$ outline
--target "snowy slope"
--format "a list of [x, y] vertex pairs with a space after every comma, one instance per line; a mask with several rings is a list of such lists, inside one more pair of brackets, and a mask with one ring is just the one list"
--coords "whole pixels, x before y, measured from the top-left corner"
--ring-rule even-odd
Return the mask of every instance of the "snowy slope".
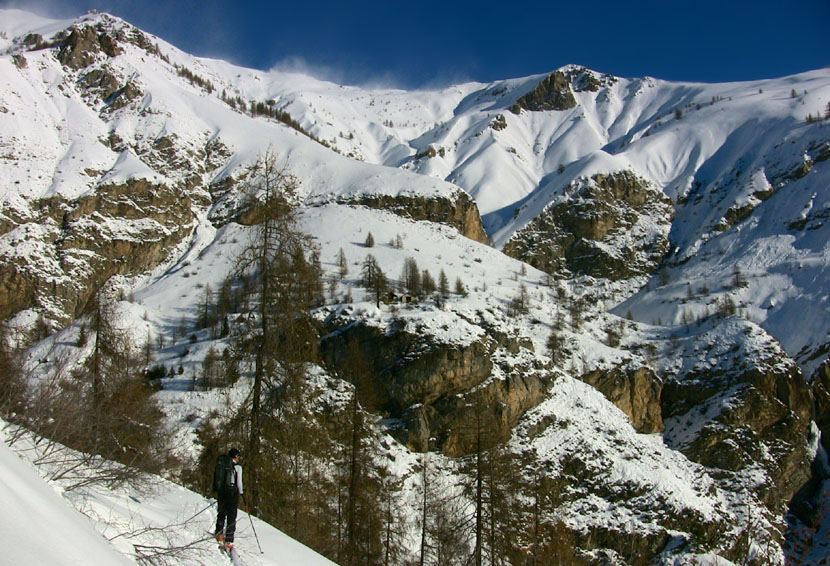
[[[733, 168], [736, 158], [764, 157], [765, 148], [755, 142], [762, 137], [770, 147], [804, 135], [803, 123], [808, 113], [822, 114], [830, 92], [830, 71], [824, 70], [769, 81], [718, 84], [670, 83], [651, 78], [631, 79], [608, 77], [587, 69], [570, 66], [561, 70], [572, 74], [575, 86], [588, 75], [602, 82], [597, 91], [574, 91], [578, 106], [569, 110], [513, 113], [508, 110], [518, 97], [534, 87], [545, 75], [485, 84], [470, 83], [442, 91], [412, 93], [410, 106], [400, 104], [401, 92], [340, 87], [320, 82], [314, 84], [315, 103], [306, 102], [307, 78], [292, 94], [283, 85], [279, 95], [314, 116], [303, 123], [325, 140], [332, 129], [365, 134], [367, 118], [382, 130], [389, 143], [396, 142], [410, 159], [386, 159], [381, 153], [365, 150], [367, 160], [406, 168], [453, 181], [475, 197], [484, 216], [491, 215], [487, 227], [501, 244], [528, 219], [519, 218], [505, 226], [515, 208], [531, 197], [539, 203], [527, 213], [532, 217], [551, 200], [543, 194], [557, 191], [578, 177], [630, 168], [663, 189], [675, 202], [687, 194], [700, 167], [723, 176], [723, 167]], [[412, 123], [418, 118], [434, 122], [429, 130], [410, 132], [394, 123]], [[446, 152], [434, 158], [411, 159], [431, 145]], [[262, 80], [290, 82], [291, 78], [275, 73]], [[490, 126], [500, 114], [507, 126], [499, 130]], [[362, 100], [369, 100], [356, 112], [349, 105]], [[684, 116], [674, 119], [678, 107]], [[561, 175], [557, 172], [560, 165], [566, 168]]]
[[[9, 448], [6, 430], [0, 429], [0, 464], [3, 470], [3, 490], [0, 500], [9, 519], [0, 526], [0, 532], [9, 543], [2, 560], [4, 564], [82, 565], [99, 566], [134, 564], [138, 554], [178, 547], [188, 548], [162, 560], [184, 565], [225, 565], [229, 561], [216, 549], [216, 543], [207, 533], [212, 530], [215, 517], [215, 506], [212, 501], [159, 478], [151, 479], [151, 484], [142, 490], [126, 487], [110, 489], [101, 484], [65, 491], [60, 480], [48, 484], [37, 472], [48, 473], [48, 463], [42, 471], [30, 464], [39, 451], [26, 436], [15, 441], [14, 449]], [[250, 566], [324, 566], [334, 564], [264, 522], [239, 511], [236, 549], [240, 562]], [[261, 554], [254, 535], [251, 520], [262, 547]]]
[[89, 564], [104, 565], [133, 564], [131, 560], [122, 555], [99, 534], [89, 520], [79, 513], [52, 488], [43, 481], [32, 466], [18, 457], [6, 444], [6, 432], [0, 429], [0, 467], [3, 473], [3, 485], [0, 502], [7, 516], [0, 527], [0, 532], [7, 543], [3, 558], [5, 564], [51, 564], [56, 566]]
[[[819, 115], [830, 98], [830, 71], [822, 70], [771, 81], [714, 85], [667, 83], [651, 79], [634, 80], [618, 79], [596, 92], [574, 92], [579, 105], [568, 111], [523, 112], [519, 117], [505, 110], [509, 100], [499, 106], [508, 126], [498, 131], [485, 126], [495, 111], [486, 108], [454, 117], [454, 125], [468, 119], [476, 126], [459, 135], [453, 125], [441, 133], [440, 147], [459, 147], [445, 155], [422, 161], [415, 169], [428, 173], [443, 164], [446, 177], [474, 195], [496, 246], [501, 245], [553, 203], [563, 198], [566, 190], [577, 178], [630, 169], [666, 193], [676, 206], [669, 240], [674, 251], [669, 258], [674, 290], [688, 283], [698, 288], [720, 289], [737, 269], [748, 274], [748, 287], [735, 299], [748, 310], [748, 316], [781, 340], [791, 355], [802, 354], [799, 359], [810, 373], [814, 348], [827, 340], [829, 310], [823, 298], [828, 287], [828, 227], [826, 223], [830, 174], [826, 164], [830, 138], [822, 124], [805, 124], [807, 114]], [[653, 293], [653, 285], [616, 311], [621, 314], [631, 311], [638, 320], [679, 324], [686, 310], [693, 319], [717, 298], [708, 296], [689, 306], [674, 299], [674, 291]], [[810, 173], [797, 173], [807, 163]]]
[[[6, 152], [25, 162], [26, 168], [15, 167], [7, 158], [4, 162], [3, 202], [11, 208], [22, 199], [42, 198], [57, 194], [70, 199], [100, 183], [117, 182], [126, 178], [144, 177], [170, 183], [181, 182], [187, 172], [168, 167], [160, 171], [140, 153], [165, 136], [174, 135], [178, 147], [195, 153], [211, 141], [220, 141], [231, 149], [233, 157], [206, 179], [207, 183], [234, 173], [239, 166], [249, 164], [268, 146], [289, 162], [295, 173], [307, 181], [304, 186], [309, 196], [334, 195], [351, 196], [364, 193], [402, 193], [451, 195], [457, 189], [446, 183], [406, 174], [396, 170], [363, 164], [341, 157], [295, 131], [273, 121], [248, 117], [219, 99], [219, 89], [255, 95], [248, 83], [259, 83], [259, 76], [238, 76], [239, 88], [223, 75], [214, 74], [205, 64], [156, 38], [151, 38], [168, 62], [147, 55], [141, 47], [125, 41], [121, 55], [96, 63], [123, 84], [131, 84], [140, 94], [130, 108], [111, 109], [84, 90], [84, 75], [74, 75], [57, 61], [50, 50], [24, 52], [25, 67], [18, 67], [8, 55], [1, 58], [3, 83], [2, 144]], [[137, 32], [123, 21], [104, 15], [89, 15], [75, 22], [80, 25], [99, 25], [114, 33], [132, 34]], [[177, 64], [214, 83], [215, 91], [210, 93], [177, 77]], [[22, 12], [12, 11], [5, 31], [7, 36], [24, 28]], [[29, 28], [53, 33], [69, 22], [54, 23], [46, 30], [38, 28], [39, 20], [27, 23]], [[108, 148], [105, 140], [115, 134], [122, 144]]]
[[[24, 30], [39, 34], [35, 41], [60, 44], [67, 22], [49, 22], [12, 10], [0, 29], [8, 40], [9, 52], [0, 56], [0, 249], [5, 283], [11, 295], [18, 295], [14, 310], [6, 315], [17, 314], [17, 324], [29, 327], [42, 313], [49, 319], [67, 321], [83, 303], [101, 265], [110, 260], [101, 240], [119, 242], [130, 250], [121, 256], [138, 256], [140, 248], [158, 255], [152, 240], [165, 241], [169, 253], [196, 225], [197, 216], [210, 212], [219, 217], [236, 209], [243, 198], [240, 184], [259, 155], [269, 150], [302, 181], [299, 199], [308, 203], [358, 199], [368, 195], [403, 196], [456, 202], [463, 192], [449, 182], [347, 158], [274, 119], [252, 116], [227, 102], [260, 81], [258, 76], [219, 75], [199, 60], [106, 14], [89, 14], [72, 22], [74, 33], [117, 39], [118, 55], [108, 56], [93, 40], [91, 48], [47, 47], [32, 50]], [[129, 209], [125, 214], [121, 203], [104, 212], [98, 210], [101, 192], [127, 202], [135, 191], [144, 190], [143, 203], [125, 203]], [[71, 56], [88, 56], [90, 63], [79, 69], [59, 61], [67, 49]], [[157, 206], [157, 194], [166, 192], [166, 206], [179, 207], [175, 218]], [[33, 290], [46, 287], [61, 290], [49, 296]], [[37, 294], [34, 304], [20, 294]], [[184, 78], [189, 73], [205, 82]]]

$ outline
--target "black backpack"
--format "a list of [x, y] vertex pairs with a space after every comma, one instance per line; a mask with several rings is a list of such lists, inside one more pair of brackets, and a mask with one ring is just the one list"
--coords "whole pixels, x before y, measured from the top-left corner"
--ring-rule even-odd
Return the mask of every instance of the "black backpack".
[[218, 456], [214, 473], [214, 491], [232, 491], [236, 484], [236, 477], [234, 463], [228, 454]]

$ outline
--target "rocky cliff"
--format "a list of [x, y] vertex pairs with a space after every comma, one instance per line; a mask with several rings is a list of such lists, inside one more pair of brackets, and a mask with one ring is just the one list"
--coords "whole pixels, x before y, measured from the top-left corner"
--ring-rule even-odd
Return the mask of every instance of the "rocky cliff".
[[354, 201], [348, 201], [339, 200], [344, 204], [357, 204], [368, 207], [387, 210], [408, 218], [446, 224], [455, 228], [464, 236], [478, 242], [487, 243], [488, 238], [476, 205], [472, 198], [462, 191], [457, 191], [452, 199], [427, 199], [405, 196], [369, 196], [360, 198]]
[[[364, 392], [362, 402], [369, 408], [401, 421], [403, 426], [399, 431], [401, 440], [416, 451], [438, 450], [452, 456], [467, 454], [470, 449], [469, 441], [459, 433], [475, 411], [487, 412], [487, 421], [492, 424], [494, 436], [502, 441], [510, 437], [510, 431], [527, 411], [540, 403], [551, 383], [549, 371], [543, 365], [511, 362], [513, 355], [533, 347], [529, 342], [497, 333], [484, 333], [478, 340], [465, 344], [439, 342], [414, 329], [395, 327], [384, 331], [361, 323], [354, 323], [338, 326], [335, 319], [330, 319], [328, 327], [329, 332], [321, 342], [323, 357], [328, 368], [335, 374], [348, 374], [347, 346], [355, 341], [372, 369], [373, 377], [370, 393]], [[498, 368], [494, 368], [494, 359], [505, 358]]]
[[619, 280], [652, 273], [662, 260], [669, 247], [668, 235], [674, 210], [669, 199], [643, 179], [628, 170], [607, 175], [601, 174], [576, 181], [567, 188], [562, 198], [550, 205], [547, 209], [514, 235], [503, 248], [504, 253], [520, 259], [548, 273], [564, 276], [584, 274], [599, 278]]
[[[137, 275], [168, 260], [170, 252], [190, 234], [195, 222], [188, 195], [178, 190], [141, 180], [130, 180], [123, 184], [99, 186], [95, 192], [70, 201], [56, 197], [33, 203], [33, 217], [11, 219], [5, 224], [3, 236], [11, 245], [3, 248], [0, 272], [0, 315], [5, 319], [27, 309], [34, 309], [62, 325], [80, 314], [94, 290], [113, 275]], [[32, 264], [30, 251], [37, 248], [39, 261]]]
[[564, 73], [557, 70], [545, 79], [534, 89], [520, 98], [510, 109], [514, 114], [518, 114], [523, 110], [535, 111], [558, 110], [567, 110], [575, 107], [577, 103], [571, 90], [570, 82]]

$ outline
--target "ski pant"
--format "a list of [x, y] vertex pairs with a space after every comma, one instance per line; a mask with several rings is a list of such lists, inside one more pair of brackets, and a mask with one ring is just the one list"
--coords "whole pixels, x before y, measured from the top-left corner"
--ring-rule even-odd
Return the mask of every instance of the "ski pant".
[[237, 491], [229, 492], [224, 492], [220, 491], [217, 498], [217, 503], [218, 511], [215, 534], [218, 535], [224, 532], [224, 538], [225, 542], [232, 543], [234, 540], [238, 507], [239, 495]]

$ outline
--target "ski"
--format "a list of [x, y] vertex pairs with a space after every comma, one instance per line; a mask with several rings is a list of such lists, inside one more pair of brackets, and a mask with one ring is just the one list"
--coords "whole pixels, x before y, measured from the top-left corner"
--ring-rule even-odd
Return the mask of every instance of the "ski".
[[228, 549], [224, 544], [220, 544], [219, 547], [220, 552], [229, 558], [229, 559], [234, 566], [244, 566], [244, 563], [241, 559], [235, 548]]
[[[218, 545], [218, 549], [224, 556], [228, 557], [231, 562], [234, 566], [244, 566], [244, 562], [239, 555], [235, 547], [229, 550], [227, 548], [221, 541]], [[218, 540], [212, 532], [208, 531], [208, 532], [214, 540]]]
[[219, 543], [217, 547], [220, 553], [226, 557], [233, 563], [233, 559], [230, 553], [225, 546], [223, 542], [220, 542], [216, 535], [211, 531], [206, 531], [214, 541]]

